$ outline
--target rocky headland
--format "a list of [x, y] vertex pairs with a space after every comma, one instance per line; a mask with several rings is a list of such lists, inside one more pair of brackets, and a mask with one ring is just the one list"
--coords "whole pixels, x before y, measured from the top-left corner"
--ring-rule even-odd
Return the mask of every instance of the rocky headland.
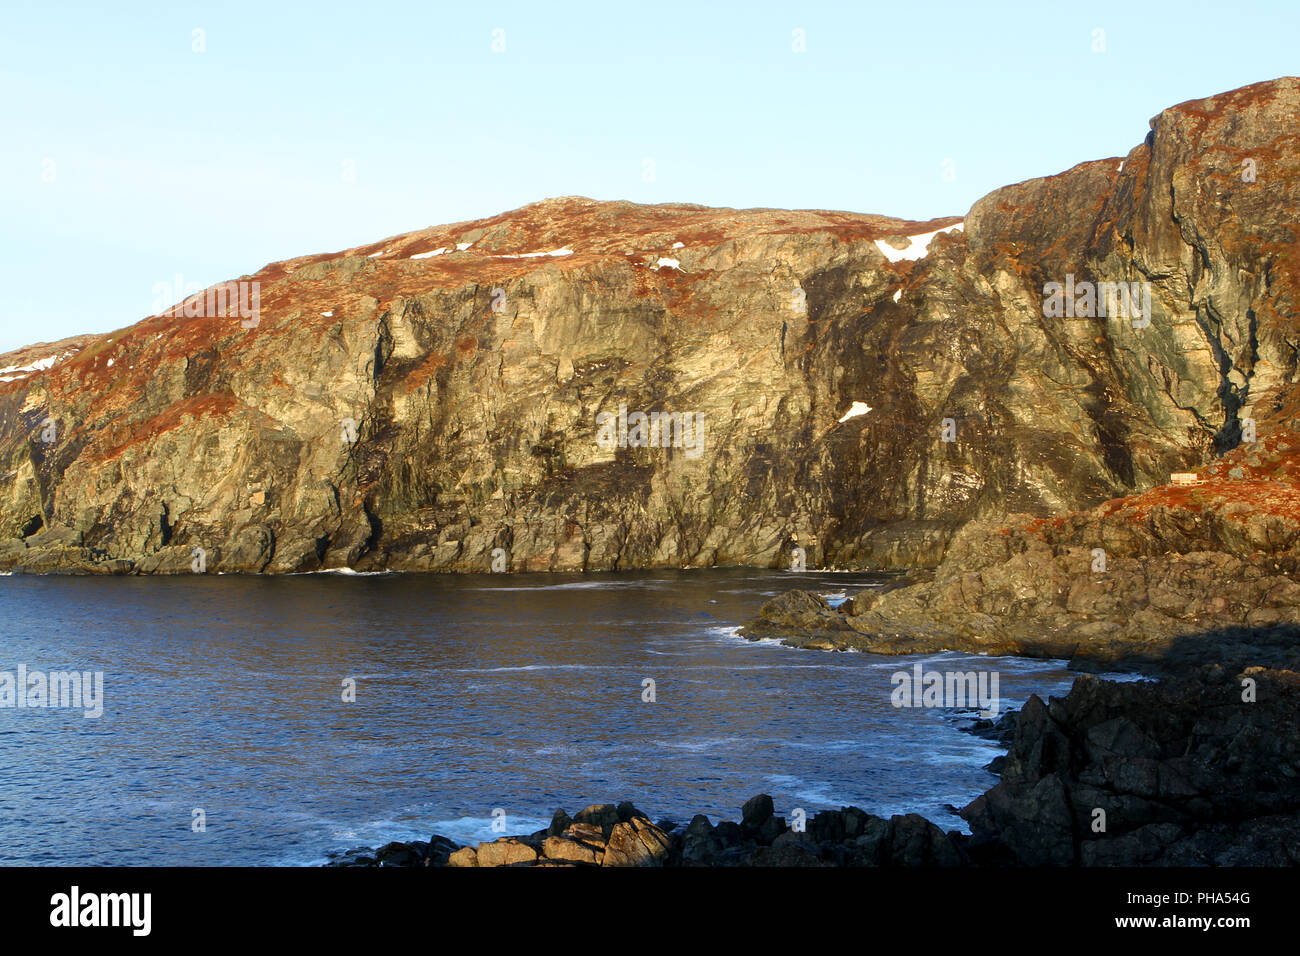
[[896, 654], [957, 650], [986, 654], [1068, 659], [1078, 669], [1116, 667], [1157, 672], [1225, 661], [1288, 668], [1300, 666], [1300, 586], [1294, 579], [1300, 557], [1300, 491], [1288, 479], [1300, 460], [1300, 443], [1263, 439], [1249, 447], [1239, 447], [1193, 475], [1194, 484], [1160, 488], [1048, 519], [1025, 517], [968, 523], [955, 537], [937, 570], [887, 587], [861, 591], [833, 609], [819, 594], [797, 589], [770, 600], [741, 632], [750, 639], [777, 639], [797, 647]]
[[[855, 808], [819, 811], [797, 832], [760, 796], [746, 804], [739, 822], [652, 822], [629, 804], [594, 806], [541, 832], [463, 848], [443, 838], [349, 854], [339, 862], [468, 865], [611, 865], [1282, 864], [1300, 862], [1297, 711], [1300, 506], [1300, 79], [1288, 77], [1169, 107], [1130, 152], [993, 191], [963, 215], [918, 222], [869, 214], [551, 199], [498, 215], [271, 264], [216, 291], [176, 290], [176, 305], [119, 331], [33, 346], [0, 357], [0, 571], [106, 574], [287, 573], [334, 569], [455, 572], [608, 570], [735, 565], [909, 570], [898, 586], [861, 592], [834, 609], [817, 594], [794, 592], [769, 602], [743, 633], [811, 648], [898, 654], [951, 650], [1069, 659], [1074, 667], [1145, 669], [1161, 680], [1119, 684], [1082, 676], [1065, 699], [1031, 702], [996, 732], [1007, 737], [999, 784], [961, 811], [973, 833], [948, 833], [914, 815], [883, 820]], [[636, 417], [659, 414], [648, 436]]]

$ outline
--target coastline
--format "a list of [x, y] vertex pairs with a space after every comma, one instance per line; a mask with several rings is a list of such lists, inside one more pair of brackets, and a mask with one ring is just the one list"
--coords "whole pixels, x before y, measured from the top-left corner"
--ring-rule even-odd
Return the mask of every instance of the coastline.
[[[1075, 669], [1124, 669], [1131, 679], [1103, 679], [1083, 672], [1063, 698], [1032, 696], [1023, 707], [968, 729], [1007, 748], [989, 767], [1001, 780], [957, 812], [972, 832], [945, 830], [915, 813], [882, 818], [850, 805], [795, 821], [776, 816], [770, 795], [760, 794], [744, 803], [739, 821], [651, 821], [631, 804], [593, 804], [571, 819], [560, 809], [549, 828], [463, 847], [445, 838], [337, 853], [326, 866], [1014, 866], [1291, 865], [1300, 862], [1300, 678], [1295, 668], [1300, 646], [1289, 627], [1178, 637], [1154, 656], [1149, 645], [1106, 645], [1110, 654], [1091, 654], [1076, 643], [1062, 657]], [[850, 626], [861, 593], [833, 607], [817, 593], [792, 590], [772, 598], [736, 636], [798, 648], [894, 655], [951, 651], [1043, 658], [1064, 646], [1047, 638], [1029, 645], [947, 642], [942, 635], [866, 635]]]
[[[1045, 703], [1035, 695], [1024, 707], [970, 729], [1007, 746], [1006, 756], [993, 761], [1002, 780], [959, 811], [973, 832], [946, 831], [917, 813], [880, 817], [853, 806], [823, 810], [799, 820], [776, 816], [770, 795], [759, 794], [744, 803], [739, 821], [652, 821], [631, 803], [591, 805], [572, 818], [560, 809], [546, 829], [463, 846], [444, 837], [329, 854], [328, 866], [762, 866], [795, 867], [850, 866], [1294, 866], [1300, 838], [1300, 737], [1294, 729], [1300, 712], [1300, 674], [1250, 667], [1236, 675], [1212, 666], [1194, 677], [1118, 682], [1081, 674], [1068, 695]], [[1234, 703], [1239, 680], [1251, 680], [1258, 697]]]

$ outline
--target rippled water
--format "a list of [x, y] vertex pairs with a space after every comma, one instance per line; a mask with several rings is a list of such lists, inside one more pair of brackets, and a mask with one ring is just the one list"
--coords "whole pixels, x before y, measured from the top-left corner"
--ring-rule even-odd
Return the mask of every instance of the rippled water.
[[[462, 841], [490, 839], [492, 810], [504, 809], [510, 833], [543, 827], [558, 806], [573, 813], [590, 803], [630, 799], [653, 817], [738, 819], [740, 803], [757, 792], [771, 792], [781, 813], [854, 804], [879, 814], [916, 811], [949, 828], [963, 825], [943, 805], [963, 805], [997, 780], [982, 767], [999, 751], [959, 729], [952, 711], [893, 708], [890, 675], [918, 660], [939, 661], [939, 669], [996, 668], [1004, 710], [1034, 693], [1062, 693], [1073, 679], [1061, 663], [948, 655], [915, 659], [804, 651], [736, 638], [733, 630], [773, 594], [792, 587], [814, 587], [829, 596], [881, 580], [878, 576], [742, 570], [571, 575], [50, 578], [15, 576], [0, 579], [0, 670], [103, 670], [106, 708], [97, 721], [70, 710], [0, 709], [0, 863], [236, 865], [319, 862], [326, 851], [442, 833]], [[343, 679], [356, 679], [356, 703], [342, 701]], [[206, 832], [191, 829], [194, 809], [205, 811]], [[642, 702], [646, 678], [655, 680], [656, 702]]]

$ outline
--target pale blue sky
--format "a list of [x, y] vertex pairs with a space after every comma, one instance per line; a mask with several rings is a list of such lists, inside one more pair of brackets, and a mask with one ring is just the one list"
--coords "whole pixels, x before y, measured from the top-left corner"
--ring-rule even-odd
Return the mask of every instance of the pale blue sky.
[[[93, 3], [5, 0], [0, 28], [0, 349], [128, 325], [153, 311], [155, 284], [183, 279], [205, 285], [253, 271], [269, 261], [346, 247], [439, 223], [486, 216], [546, 197], [579, 194], [599, 199], [852, 210], [921, 219], [962, 213], [996, 186], [1062, 170], [1083, 160], [1125, 153], [1145, 136], [1148, 118], [1173, 103], [1296, 72], [1297, 0], [1270, 2], [842, 2], [506, 2]], [[793, 51], [794, 30], [804, 30], [806, 53]], [[205, 52], [193, 52], [195, 28], [204, 30]], [[504, 30], [505, 52], [492, 51], [496, 29]], [[1104, 52], [1093, 51], [1097, 29], [1104, 30]]]

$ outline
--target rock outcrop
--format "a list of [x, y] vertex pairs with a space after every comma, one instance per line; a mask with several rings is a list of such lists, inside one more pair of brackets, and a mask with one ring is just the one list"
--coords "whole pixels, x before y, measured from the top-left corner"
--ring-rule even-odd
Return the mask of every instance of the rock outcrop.
[[[550, 200], [485, 220], [438, 227], [342, 251], [275, 263], [239, 281], [258, 290], [256, 315], [214, 295], [45, 356], [1, 357], [0, 456], [0, 568], [99, 572], [300, 571], [327, 568], [464, 571], [609, 569], [737, 564], [785, 567], [798, 547], [810, 566], [907, 567], [938, 565], [960, 528], [1017, 512], [1042, 518], [1162, 487], [1173, 472], [1202, 468], [1249, 436], [1295, 446], [1297, 334], [1300, 79], [1286, 78], [1169, 108], [1130, 154], [994, 191], [965, 216], [918, 223], [868, 215]], [[1142, 315], [1098, 314], [1098, 297], [1076, 296], [1061, 314], [1046, 300], [1051, 282], [1077, 290], [1085, 283], [1138, 283]], [[636, 412], [675, 415], [644, 436]], [[1232, 504], [1252, 509], [1257, 487], [1228, 490]], [[1271, 493], [1291, 481], [1279, 472], [1266, 478]]]
[[1142, 866], [1293, 866], [1300, 863], [1300, 673], [1253, 667], [1238, 673], [1214, 666], [1196, 677], [1146, 684], [1080, 678], [1066, 697], [1045, 704], [1036, 696], [1021, 710], [999, 784], [961, 811], [974, 833], [965, 847], [975, 860], [1025, 865]]
[[361, 848], [337, 855], [328, 866], [439, 866], [462, 867], [531, 866], [606, 867], [698, 867], [953, 866], [969, 861], [960, 848], [961, 834], [947, 834], [917, 814], [901, 815], [886, 820], [853, 807], [816, 812], [797, 830], [775, 815], [772, 798], [762, 793], [744, 804], [741, 822], [722, 821], [715, 826], [703, 815], [696, 815], [684, 829], [670, 822], [653, 823], [630, 803], [592, 805], [571, 821], [561, 809], [548, 829], [524, 836], [506, 837], [446, 853], [447, 839], [436, 835], [430, 843], [390, 844], [376, 851]]
[[973, 522], [960, 531], [933, 577], [899, 587], [864, 591], [834, 609], [817, 595], [795, 590], [770, 600], [741, 632], [753, 639], [781, 639], [792, 645], [823, 649], [855, 649], [890, 654], [946, 650], [1066, 659], [1082, 669], [1113, 666], [1177, 673], [1200, 663], [1300, 668], [1300, 547], [1300, 491], [1289, 478], [1300, 463], [1300, 445], [1271, 438], [1238, 448], [1194, 476], [1194, 484], [1156, 489], [1050, 519]]

